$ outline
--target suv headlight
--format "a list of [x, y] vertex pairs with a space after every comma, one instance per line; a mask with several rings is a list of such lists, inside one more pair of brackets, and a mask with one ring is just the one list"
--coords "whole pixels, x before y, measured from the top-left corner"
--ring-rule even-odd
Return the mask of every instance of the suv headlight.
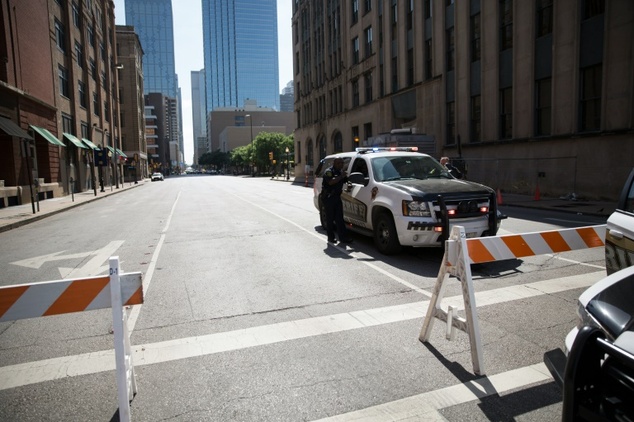
[[402, 200], [402, 210], [404, 216], [419, 217], [431, 217], [431, 212], [429, 208], [427, 203], [422, 201], [414, 201]]

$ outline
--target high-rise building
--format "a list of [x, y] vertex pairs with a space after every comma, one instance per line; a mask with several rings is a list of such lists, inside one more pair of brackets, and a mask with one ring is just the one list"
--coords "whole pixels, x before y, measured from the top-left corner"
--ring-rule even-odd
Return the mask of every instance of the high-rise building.
[[294, 112], [294, 90], [293, 81], [291, 80], [282, 91], [282, 93], [280, 96], [280, 111], [285, 112]]
[[133, 26], [141, 42], [144, 54], [143, 60], [144, 76], [144, 94], [160, 92], [167, 97], [178, 98], [177, 78], [175, 68], [174, 38], [172, 4], [171, 0], [125, 0], [125, 9], [126, 25]]
[[242, 107], [246, 99], [256, 100], [259, 106], [279, 110], [279, 77], [277, 15], [277, 0], [202, 0], [204, 57], [206, 86], [206, 114], [218, 107]]
[[198, 160], [202, 154], [209, 151], [209, 145], [206, 136], [205, 99], [205, 92], [204, 69], [199, 71], [191, 71], [191, 92], [192, 114], [192, 129], [194, 141], [194, 149], [193, 164], [198, 164]]

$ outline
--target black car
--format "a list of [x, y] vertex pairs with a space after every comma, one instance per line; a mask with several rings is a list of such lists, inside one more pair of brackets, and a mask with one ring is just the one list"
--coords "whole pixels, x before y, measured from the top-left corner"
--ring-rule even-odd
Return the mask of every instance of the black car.
[[544, 354], [544, 361], [556, 382], [563, 388], [563, 421], [634, 421], [634, 266], [611, 274], [587, 289], [579, 298], [579, 325], [566, 336], [566, 353], [559, 348]]

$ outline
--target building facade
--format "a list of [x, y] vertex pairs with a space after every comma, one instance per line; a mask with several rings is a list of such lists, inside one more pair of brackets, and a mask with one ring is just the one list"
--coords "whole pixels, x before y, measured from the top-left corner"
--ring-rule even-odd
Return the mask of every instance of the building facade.
[[[147, 146], [150, 159], [151, 172], [159, 171], [166, 175], [178, 171], [178, 159], [180, 152], [177, 139], [178, 130], [178, 114], [177, 101], [173, 98], [158, 93], [145, 94], [145, 117]], [[175, 149], [173, 145], [177, 145]]]
[[124, 171], [124, 177], [126, 181], [136, 181], [148, 177], [148, 166], [147, 143], [145, 137], [144, 103], [143, 76], [143, 51], [137, 35], [132, 26], [116, 26], [117, 38], [118, 64], [120, 68], [118, 74], [119, 80], [120, 116], [122, 149], [128, 158]]
[[211, 137], [214, 141], [212, 145], [211, 151], [216, 151], [229, 152], [240, 146], [245, 146], [252, 142], [260, 132], [281, 133], [287, 136], [293, 134], [294, 124], [293, 112], [277, 112], [271, 109], [255, 108], [246, 107], [242, 109], [219, 108], [210, 113], [211, 127]]
[[247, 99], [256, 100], [260, 106], [279, 110], [279, 75], [277, 21], [277, 0], [202, 0], [204, 61], [206, 86], [206, 114], [219, 107], [240, 107]]
[[[35, 196], [44, 199], [96, 188], [97, 182], [117, 184], [120, 180], [122, 165], [120, 150], [119, 108], [114, 25], [114, 3], [110, 0], [99, 0], [88, 2], [61, 2], [53, 0], [7, 0], [0, 3], [0, 17], [2, 24], [0, 35], [0, 55], [3, 59], [0, 72], [0, 122], [19, 128], [22, 132], [0, 130], [0, 154], [2, 162], [0, 166], [0, 180], [4, 181], [2, 206], [25, 203]], [[107, 167], [95, 167], [93, 150], [108, 148], [115, 152]]]
[[192, 114], [192, 126], [194, 151], [193, 162], [194, 166], [198, 164], [198, 159], [205, 153], [210, 151], [209, 144], [206, 133], [205, 81], [204, 69], [199, 71], [191, 71], [191, 92]]
[[297, 171], [312, 170], [324, 155], [355, 148], [355, 138], [364, 141], [391, 130], [407, 128], [435, 139], [436, 158], [448, 154], [464, 168], [467, 177], [505, 191], [532, 193], [539, 188], [542, 195], [560, 196], [575, 192], [578, 197], [615, 199], [634, 162], [634, 19], [634, 9], [630, 0], [449, 0], [435, 1], [376, 0], [328, 1], [293, 0], [293, 30]]

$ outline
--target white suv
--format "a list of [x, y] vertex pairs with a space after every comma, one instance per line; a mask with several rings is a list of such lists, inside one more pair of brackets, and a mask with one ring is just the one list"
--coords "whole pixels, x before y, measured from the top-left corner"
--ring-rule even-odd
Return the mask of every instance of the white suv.
[[633, 168], [624, 186], [615, 212], [611, 214], [607, 222], [605, 249], [606, 265], [607, 273], [611, 274], [621, 269], [634, 265], [634, 168]]
[[401, 246], [428, 247], [441, 247], [448, 236], [453, 225], [463, 226], [468, 237], [492, 236], [497, 233], [500, 217], [497, 212], [496, 195], [493, 189], [477, 183], [456, 179], [437, 161], [431, 156], [414, 152], [415, 148], [360, 148], [355, 152], [335, 154], [325, 157], [319, 164], [315, 172], [314, 193], [314, 205], [320, 212], [321, 225], [325, 227], [325, 212], [320, 196], [323, 172], [331, 166], [335, 157], [342, 157], [349, 179], [341, 195], [344, 211], [344, 220], [350, 230], [373, 237], [377, 249], [384, 254], [393, 254], [399, 252]]

